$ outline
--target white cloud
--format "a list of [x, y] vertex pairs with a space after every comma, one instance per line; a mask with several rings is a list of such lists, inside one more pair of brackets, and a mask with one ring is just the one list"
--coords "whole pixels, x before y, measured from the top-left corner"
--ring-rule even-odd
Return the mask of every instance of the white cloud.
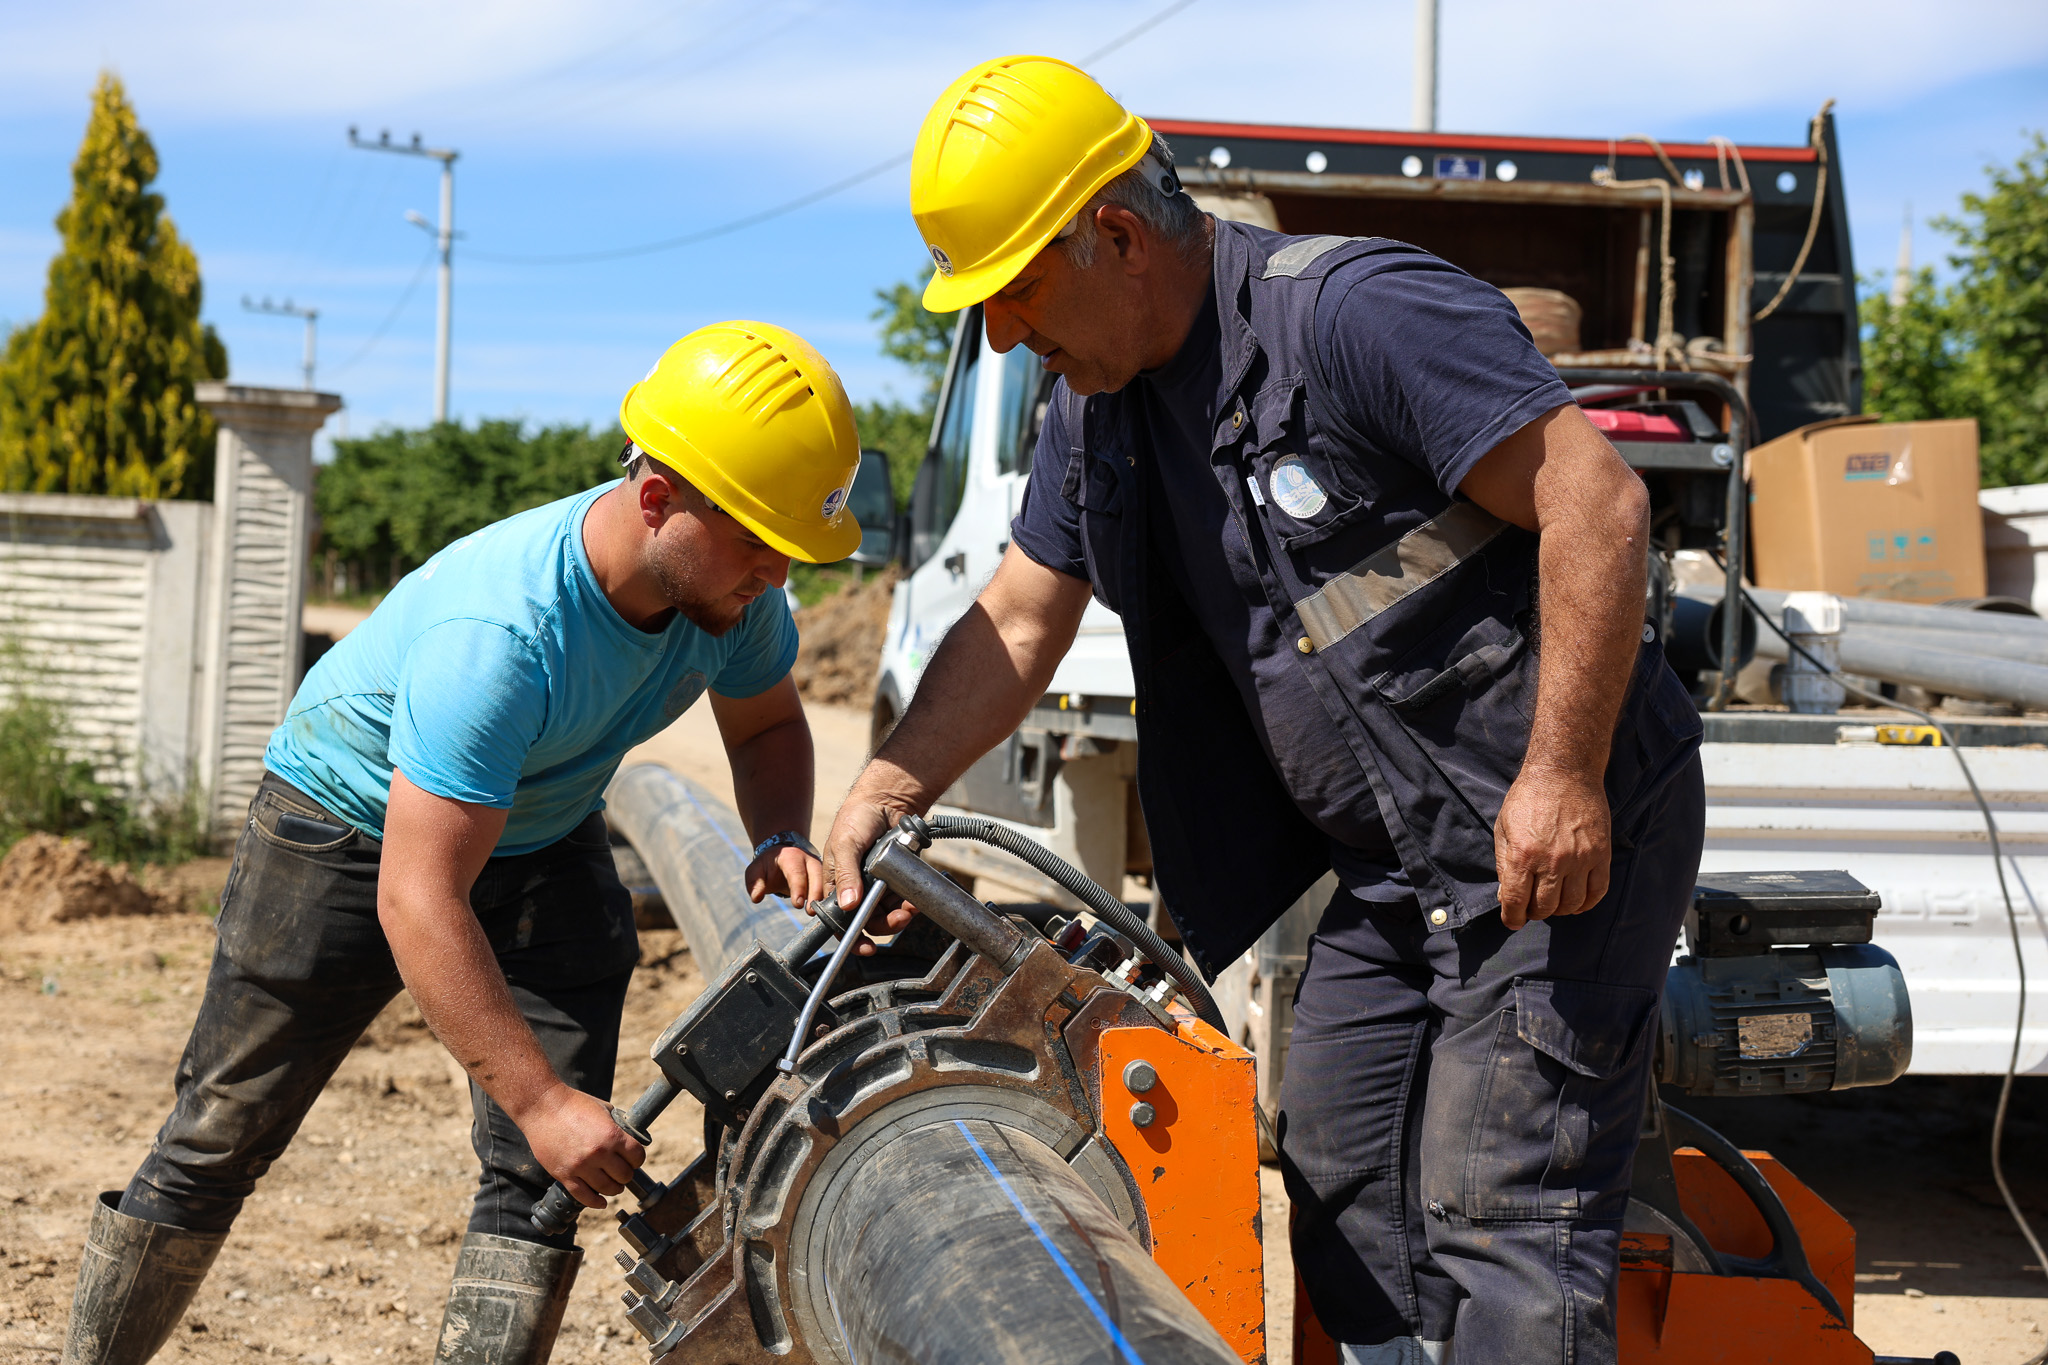
[[[282, 5], [241, 0], [177, 7], [120, 1], [17, 10], [0, 63], [0, 106], [26, 110], [74, 100], [102, 63], [120, 69], [151, 117], [196, 121], [332, 119], [444, 139], [573, 142], [590, 138], [677, 158], [743, 150], [774, 167], [885, 153], [906, 146], [931, 96], [968, 62], [999, 51], [1038, 48], [1074, 58], [1155, 12], [1159, 1], [825, 5], [818, 0], [636, 0], [599, 9], [562, 0], [462, 0], [430, 6], [384, 0]], [[1888, 107], [1932, 88], [2048, 57], [2048, 8], [2033, 0], [1867, 0], [1850, 19], [1839, 3], [1724, 0], [1707, 13], [1676, 0], [1591, 0], [1539, 7], [1522, 0], [1445, 0], [1443, 106], [1445, 125], [1494, 131], [1673, 131], [1761, 106], [1807, 109], [1832, 94], [1848, 109]], [[1269, 0], [1255, 9], [1226, 0], [1202, 0], [1097, 65], [1103, 80], [1133, 105], [1153, 112], [1257, 121], [1399, 126], [1407, 115], [1413, 8], [1406, 0]]]

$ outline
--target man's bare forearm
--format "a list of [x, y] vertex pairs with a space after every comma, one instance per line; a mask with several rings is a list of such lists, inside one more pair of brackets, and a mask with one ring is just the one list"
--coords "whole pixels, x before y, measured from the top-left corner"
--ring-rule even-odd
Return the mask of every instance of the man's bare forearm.
[[1642, 639], [1648, 536], [1647, 495], [1639, 480], [1625, 470], [1611, 480], [1610, 498], [1571, 496], [1545, 508], [1539, 491], [1539, 518], [1543, 521], [1539, 554], [1541, 645], [1538, 697], [1524, 767], [1556, 768], [1598, 778], [1606, 769], [1614, 728]]
[[807, 723], [798, 720], [777, 725], [728, 750], [738, 813], [751, 839], [758, 840], [789, 829], [810, 836], [815, 792], [814, 742]]
[[517, 1122], [561, 1083], [516, 1004], [488, 942], [468, 903], [427, 897], [391, 896], [380, 909], [380, 920], [404, 982], [430, 1028], [474, 1080]]

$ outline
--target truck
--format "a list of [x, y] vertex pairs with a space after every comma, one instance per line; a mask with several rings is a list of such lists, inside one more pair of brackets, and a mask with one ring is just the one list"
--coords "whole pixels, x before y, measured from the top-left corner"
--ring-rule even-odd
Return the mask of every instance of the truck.
[[[1731, 705], [1735, 673], [1718, 662], [1746, 652], [1743, 612], [1707, 617], [1675, 590], [1690, 578], [1739, 584], [1746, 503], [1742, 451], [1802, 425], [1861, 412], [1861, 371], [1854, 271], [1833, 118], [1824, 109], [1800, 144], [1488, 136], [1156, 120], [1196, 201], [1215, 215], [1292, 233], [1390, 237], [1423, 247], [1515, 296], [1578, 315], [1541, 345], [1653, 492], [1652, 618], [1663, 620], [1668, 653], [1703, 709], [1708, 810], [1704, 871], [1842, 868], [1883, 897], [1876, 940], [1899, 960], [1912, 994], [1915, 1073], [2003, 1073], [2012, 1047], [2019, 988], [2007, 916], [1984, 824], [1951, 752], [1875, 743], [1855, 715], [1815, 716]], [[1024, 494], [1052, 379], [1023, 347], [996, 354], [975, 307], [960, 313], [928, 449], [892, 542], [901, 565], [873, 698], [872, 735], [879, 744], [911, 699], [930, 654], [996, 569]], [[943, 795], [940, 810], [999, 818], [1132, 900], [1148, 895], [1152, 861], [1136, 793], [1136, 700], [1119, 618], [1091, 602], [1072, 647], [1026, 721]], [[2048, 976], [2048, 921], [2033, 889], [2048, 885], [2048, 723], [2019, 718], [1958, 720], [1955, 731], [1996, 811], [2029, 971]], [[1218, 980], [1216, 995], [1240, 1040], [1260, 1058], [1260, 1100], [1276, 1099], [1305, 945], [1334, 882], [1327, 877]], [[1063, 903], [1067, 893], [1012, 858], [960, 842], [932, 855], [982, 895]], [[2022, 1035], [2021, 1071], [2048, 1072], [2048, 1012], [2033, 1012]]]

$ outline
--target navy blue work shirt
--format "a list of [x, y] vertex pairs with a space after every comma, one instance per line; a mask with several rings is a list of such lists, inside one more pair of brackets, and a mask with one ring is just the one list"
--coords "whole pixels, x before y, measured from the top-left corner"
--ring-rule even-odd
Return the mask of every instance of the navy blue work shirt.
[[[1191, 331], [1173, 361], [1134, 379], [1129, 396], [1157, 559], [1224, 663], [1278, 778], [1304, 816], [1330, 838], [1331, 863], [1345, 887], [1367, 900], [1402, 899], [1410, 889], [1363, 767], [1332, 729], [1289, 635], [1269, 605], [1244, 528], [1209, 465], [1219, 408], [1226, 399], [1219, 319], [1213, 286]], [[1349, 445], [1385, 504], [1400, 506], [1451, 493], [1485, 454], [1528, 422], [1574, 400], [1554, 369], [1538, 351], [1512, 304], [1498, 290], [1418, 248], [1399, 247], [1344, 264], [1331, 273], [1315, 303], [1315, 342], [1329, 402], [1351, 428]], [[1038, 564], [1087, 580], [1077, 505], [1058, 495], [1071, 443], [1063, 403], [1049, 403], [1012, 540]], [[1274, 467], [1264, 487], [1254, 479], [1247, 490], [1254, 502], [1312, 518], [1326, 494], [1298, 463]]]

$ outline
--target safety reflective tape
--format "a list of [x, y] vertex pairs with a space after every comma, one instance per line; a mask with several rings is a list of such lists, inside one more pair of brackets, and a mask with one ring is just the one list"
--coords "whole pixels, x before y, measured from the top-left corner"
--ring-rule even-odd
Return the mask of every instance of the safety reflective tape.
[[1479, 551], [1509, 525], [1473, 503], [1459, 502], [1334, 578], [1295, 605], [1307, 637], [1316, 649], [1325, 649]]

